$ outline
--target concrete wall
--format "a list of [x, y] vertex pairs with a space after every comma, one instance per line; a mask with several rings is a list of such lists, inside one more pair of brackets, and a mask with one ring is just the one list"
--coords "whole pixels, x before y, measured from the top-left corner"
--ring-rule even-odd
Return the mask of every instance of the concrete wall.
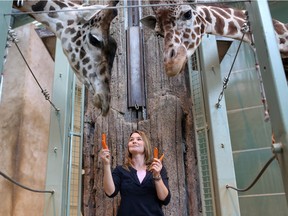
[[[45, 187], [47, 153], [50, 118], [50, 103], [46, 101], [33, 77], [28, 69], [14, 43], [9, 51], [9, 55], [4, 70], [4, 83], [2, 99], [0, 105], [0, 138], [1, 142], [0, 149], [0, 170], [20, 183], [31, 188], [43, 190]], [[32, 24], [29, 24], [16, 29], [17, 34], [20, 41], [18, 45], [30, 67], [34, 73], [42, 87], [51, 93], [53, 79], [54, 63], [41, 40], [36, 33]], [[31, 215], [41, 215], [44, 207], [44, 194], [34, 193], [21, 188], [8, 181], [0, 176], [0, 192], [1, 196], [0, 209], [0, 215], [10, 216]]]

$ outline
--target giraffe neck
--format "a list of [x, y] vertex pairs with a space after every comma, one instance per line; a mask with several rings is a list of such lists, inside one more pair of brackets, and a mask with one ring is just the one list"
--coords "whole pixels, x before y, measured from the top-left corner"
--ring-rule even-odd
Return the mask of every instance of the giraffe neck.
[[69, 1], [69, 2], [54, 0], [43, 1], [39, 1], [27, 0], [29, 1], [24, 1], [24, 5], [18, 9], [25, 12], [32, 12], [32, 16], [39, 22], [43, 24], [50, 30], [60, 39], [63, 29], [67, 29], [69, 25], [75, 24], [75, 22], [81, 22], [82, 19], [85, 19], [86, 21], [96, 13], [100, 11], [100, 7], [101, 8], [105, 7], [97, 5], [96, 8], [98, 9], [95, 13], [95, 9], [92, 13], [90, 9], [96, 6], [90, 6], [85, 7], [88, 10], [83, 10], [84, 7], [82, 6]]
[[[246, 16], [244, 10], [238, 10], [230, 8], [224, 8], [213, 6], [199, 5], [196, 9], [199, 17], [198, 21], [202, 23], [205, 29], [204, 32], [208, 34], [219, 35], [217, 36], [222, 36], [234, 39], [241, 40], [243, 36], [243, 32], [241, 30], [246, 21]], [[251, 43], [251, 38], [250, 33], [244, 35], [244, 41]]]

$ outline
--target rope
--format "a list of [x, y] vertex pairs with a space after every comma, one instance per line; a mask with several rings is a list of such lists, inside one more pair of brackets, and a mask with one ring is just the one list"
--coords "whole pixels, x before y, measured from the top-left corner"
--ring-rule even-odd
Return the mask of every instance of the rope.
[[32, 192], [41, 193], [49, 193], [54, 194], [55, 191], [54, 190], [50, 191], [42, 190], [38, 190], [32, 189], [17, 182], [5, 174], [1, 171], [0, 170], [0, 175], [1, 175], [6, 179], [18, 186], [23, 188]]
[[256, 177], [254, 180], [247, 188], [243, 189], [239, 189], [229, 185], [226, 185], [227, 190], [229, 188], [230, 188], [239, 192], [243, 192], [247, 191], [252, 188], [262, 175], [267, 168], [276, 157], [276, 155], [273, 155], [264, 166], [260, 172]]
[[220, 93], [218, 98], [218, 102], [216, 103], [216, 107], [219, 108], [221, 107], [220, 103], [223, 97], [224, 91], [227, 87], [231, 73], [235, 62], [240, 49], [240, 47], [243, 41], [245, 35], [245, 31], [242, 36], [241, 40], [237, 49], [236, 54], [234, 58], [229, 72], [227, 76], [225, 78], [224, 76], [223, 83], [222, 91]]
[[58, 109], [50, 99], [50, 98], [49, 94], [47, 90], [42, 88], [42, 87], [38, 81], [32, 70], [29, 65], [20, 49], [17, 43], [14, 42], [16, 46], [24, 61], [33, 77], [37, 84], [41, 90], [41, 92], [44, 96], [46, 100], [48, 100], [51, 105], [52, 105], [56, 112], [58, 112], [61, 110], [59, 109]]

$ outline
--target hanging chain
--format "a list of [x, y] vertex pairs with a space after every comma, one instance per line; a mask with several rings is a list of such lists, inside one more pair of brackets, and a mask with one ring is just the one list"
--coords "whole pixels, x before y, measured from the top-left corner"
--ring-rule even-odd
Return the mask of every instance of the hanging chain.
[[251, 36], [252, 46], [255, 62], [255, 68], [259, 81], [259, 85], [261, 97], [261, 99], [264, 109], [264, 120], [265, 122], [269, 121], [270, 118], [268, 108], [268, 103], [267, 103], [265, 91], [262, 76], [260, 71], [260, 67], [259, 65], [257, 56], [256, 52], [256, 48], [254, 44], [254, 38], [255, 37]]
[[50, 99], [49, 93], [45, 88], [44, 90], [38, 81], [32, 70], [29, 65], [20, 49], [17, 43], [19, 42], [17, 35], [14, 30], [11, 29], [11, 27], [9, 27], [8, 34], [9, 35], [8, 37], [10, 41], [14, 42], [15, 45], [24, 61], [29, 70], [37, 84], [41, 90], [41, 93], [44, 95], [45, 99], [49, 101], [49, 102], [55, 110], [57, 112], [59, 112], [61, 110], [57, 108]]
[[224, 94], [224, 90], [227, 88], [230, 76], [234, 65], [238, 54], [242, 43], [245, 35], [248, 31], [249, 33], [249, 27], [248, 22], [245, 22], [242, 27], [241, 30], [241, 31], [243, 34], [240, 42], [238, 47], [234, 58], [229, 72], [228, 75], [223, 78], [223, 83], [222, 90], [219, 95], [218, 100], [217, 104], [216, 102], [216, 107], [219, 108], [221, 107], [220, 103], [222, 99]]

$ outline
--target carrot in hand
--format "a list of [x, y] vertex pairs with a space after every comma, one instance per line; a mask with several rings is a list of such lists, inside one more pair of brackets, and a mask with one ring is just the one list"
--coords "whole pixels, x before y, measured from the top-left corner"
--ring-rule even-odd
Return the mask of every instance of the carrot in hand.
[[156, 147], [154, 147], [154, 158], [157, 158], [158, 160], [158, 148]]
[[102, 135], [102, 148], [104, 149], [108, 149], [108, 147], [106, 143], [106, 135], [104, 132]]
[[161, 161], [161, 163], [164, 157], [164, 152], [161, 157], [158, 159]]

